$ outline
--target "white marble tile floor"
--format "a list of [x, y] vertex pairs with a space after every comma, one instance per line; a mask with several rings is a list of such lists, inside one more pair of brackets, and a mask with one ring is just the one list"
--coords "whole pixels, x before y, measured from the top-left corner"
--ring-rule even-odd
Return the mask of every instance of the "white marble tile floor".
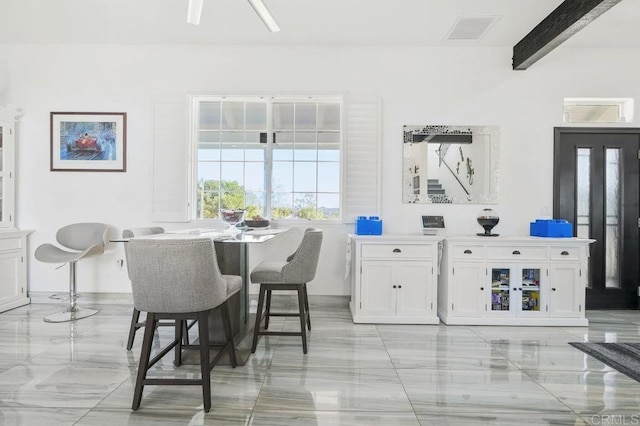
[[[0, 426], [114, 425], [394, 425], [579, 425], [640, 424], [640, 384], [566, 344], [572, 340], [640, 342], [640, 313], [636, 311], [588, 311], [589, 327], [530, 327], [352, 324], [345, 297], [312, 297], [308, 355], [303, 355], [299, 337], [263, 337], [246, 365], [235, 368], [220, 364], [212, 370], [212, 411], [203, 412], [200, 386], [146, 386], [139, 411], [130, 410], [142, 335], [139, 331], [132, 352], [125, 349], [132, 306], [123, 304], [100, 305], [100, 314], [73, 323], [47, 324], [41, 318], [57, 309], [57, 305], [33, 304], [0, 314]], [[171, 354], [151, 369], [155, 376], [180, 377], [199, 377], [199, 367], [192, 364], [174, 368]], [[297, 318], [274, 318], [270, 328], [296, 329], [299, 323]], [[173, 329], [161, 326], [156, 346], [171, 340]], [[286, 308], [291, 302], [286, 298], [278, 303]]]

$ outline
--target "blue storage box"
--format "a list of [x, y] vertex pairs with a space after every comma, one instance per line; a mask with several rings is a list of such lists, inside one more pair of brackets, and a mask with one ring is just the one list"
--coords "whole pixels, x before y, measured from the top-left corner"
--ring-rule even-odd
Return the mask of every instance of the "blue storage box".
[[382, 221], [379, 217], [375, 216], [371, 216], [368, 218], [365, 216], [358, 216], [355, 222], [355, 233], [358, 235], [382, 235]]
[[553, 219], [537, 219], [536, 221], [530, 223], [530, 236], [563, 238], [564, 237], [573, 237], [573, 224], [565, 220]]

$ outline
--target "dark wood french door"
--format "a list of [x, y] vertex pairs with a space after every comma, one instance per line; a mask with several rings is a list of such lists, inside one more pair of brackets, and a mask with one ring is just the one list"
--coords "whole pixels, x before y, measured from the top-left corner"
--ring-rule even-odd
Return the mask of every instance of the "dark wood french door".
[[565, 219], [573, 223], [575, 236], [597, 240], [591, 247], [589, 282], [586, 297], [586, 309], [633, 309], [638, 307], [637, 289], [640, 284], [639, 220], [639, 180], [640, 128], [555, 128], [554, 143], [554, 183], [553, 208], [554, 218]]

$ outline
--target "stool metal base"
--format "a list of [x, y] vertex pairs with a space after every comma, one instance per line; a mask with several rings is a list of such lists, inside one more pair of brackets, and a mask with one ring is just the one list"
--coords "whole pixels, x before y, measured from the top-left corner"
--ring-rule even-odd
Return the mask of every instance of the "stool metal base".
[[96, 309], [83, 308], [76, 306], [66, 308], [64, 311], [46, 316], [44, 319], [45, 322], [53, 323], [66, 322], [77, 320], [89, 317], [96, 314], [101, 311]]

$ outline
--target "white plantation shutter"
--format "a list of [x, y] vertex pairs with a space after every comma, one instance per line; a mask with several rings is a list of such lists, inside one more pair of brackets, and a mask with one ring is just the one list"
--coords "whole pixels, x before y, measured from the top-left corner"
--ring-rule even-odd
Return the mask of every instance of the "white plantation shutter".
[[189, 162], [188, 151], [186, 106], [183, 100], [179, 102], [157, 102], [153, 108], [153, 181], [152, 220], [156, 222], [188, 222], [188, 168]]
[[345, 172], [346, 181], [344, 198], [343, 222], [352, 224], [357, 216], [364, 216], [379, 215], [381, 210], [381, 133], [380, 124], [381, 106], [379, 100], [364, 101], [354, 100], [347, 103], [346, 120], [346, 140], [345, 149], [346, 153]]

